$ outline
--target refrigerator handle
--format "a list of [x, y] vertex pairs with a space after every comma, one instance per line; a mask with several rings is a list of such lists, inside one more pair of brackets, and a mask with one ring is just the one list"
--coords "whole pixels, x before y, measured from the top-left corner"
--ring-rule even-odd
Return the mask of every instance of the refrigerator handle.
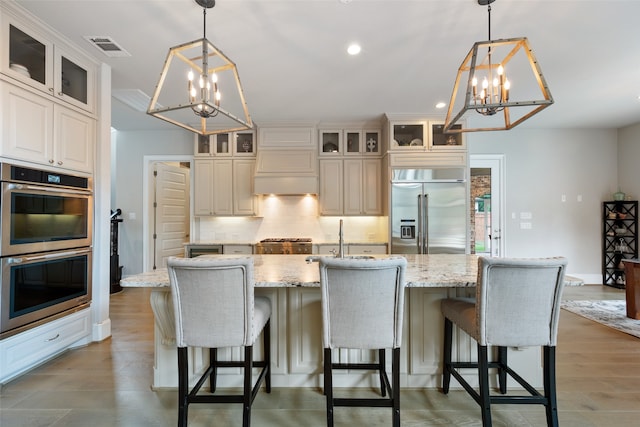
[[429, 201], [428, 194], [424, 194], [423, 205], [423, 213], [424, 217], [423, 222], [423, 234], [424, 238], [423, 245], [423, 253], [428, 255], [429, 251], [429, 217], [428, 213]]
[[422, 211], [423, 213], [422, 204], [422, 195], [420, 194], [416, 197], [418, 198], [417, 203], [418, 214], [417, 216], [418, 220], [417, 235], [416, 241], [417, 245], [417, 254], [423, 254], [422, 245], [422, 233], [423, 227], [422, 222], [423, 218]]

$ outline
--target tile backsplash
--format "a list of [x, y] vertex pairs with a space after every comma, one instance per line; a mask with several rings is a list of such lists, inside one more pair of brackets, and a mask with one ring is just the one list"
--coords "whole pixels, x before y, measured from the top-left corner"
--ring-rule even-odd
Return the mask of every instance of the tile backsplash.
[[200, 217], [195, 220], [193, 241], [208, 242], [256, 242], [265, 238], [282, 237], [310, 237], [315, 243], [338, 241], [339, 220], [344, 219], [344, 236], [346, 242], [386, 242], [388, 238], [388, 217], [375, 217], [365, 216], [361, 217], [318, 216], [318, 201], [316, 196], [261, 196], [259, 200], [260, 206], [260, 217]]

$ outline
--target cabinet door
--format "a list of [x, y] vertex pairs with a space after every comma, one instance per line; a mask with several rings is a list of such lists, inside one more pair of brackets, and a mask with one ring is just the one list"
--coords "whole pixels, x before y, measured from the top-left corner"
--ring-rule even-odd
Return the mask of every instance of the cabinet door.
[[223, 244], [223, 254], [243, 254], [245, 255], [253, 253], [253, 249], [252, 245], [248, 244]]
[[56, 130], [54, 138], [54, 159], [56, 166], [86, 172], [93, 172], [93, 149], [95, 138], [95, 120], [69, 109], [56, 105], [54, 111], [55, 128]]
[[53, 57], [53, 45], [41, 34], [21, 22], [3, 13], [2, 18], [2, 48], [0, 49], [1, 71], [6, 74], [43, 92], [53, 94], [53, 69], [52, 65]]
[[240, 132], [235, 132], [233, 135], [234, 144], [233, 145], [233, 151], [234, 155], [239, 156], [255, 156], [256, 152], [256, 144], [255, 131], [244, 131]]
[[195, 159], [194, 164], [194, 215], [199, 216], [204, 216], [213, 215], [213, 160], [205, 160]]
[[253, 179], [255, 167], [255, 159], [233, 160], [233, 185], [234, 215], [247, 215], [251, 216], [256, 214], [256, 197], [253, 191]]
[[381, 171], [382, 171], [381, 160], [375, 159], [365, 159], [363, 162], [363, 178], [362, 197], [363, 213], [367, 215], [382, 215], [382, 193]]
[[67, 51], [56, 45], [54, 49], [55, 56], [54, 67], [54, 85], [53, 89], [55, 96], [75, 106], [83, 109], [92, 113], [95, 111], [94, 90], [95, 92], [95, 67], [89, 62], [72, 53]]
[[53, 145], [53, 103], [46, 99], [31, 92], [0, 81], [0, 85], [2, 96], [2, 155], [11, 158], [35, 162], [43, 164], [53, 164], [54, 160]]
[[363, 164], [362, 160], [344, 160], [344, 201], [343, 203], [345, 215], [362, 215], [362, 198], [363, 176], [362, 170]]
[[233, 164], [231, 159], [226, 159], [222, 160], [213, 160], [213, 215], [228, 216], [233, 215], [233, 187], [232, 183], [233, 179]]
[[342, 151], [342, 130], [325, 130], [319, 130], [319, 154], [322, 155], [333, 155], [331, 156], [341, 155]]
[[[443, 133], [444, 127], [444, 122], [434, 121], [430, 121], [429, 124], [430, 133], [429, 142], [429, 150], [442, 150], [446, 151], [457, 150], [466, 150], [466, 141], [464, 133], [455, 133], [445, 134]], [[454, 129], [461, 129], [463, 125], [458, 124], [453, 126]]]
[[419, 150], [424, 151], [427, 146], [427, 139], [429, 135], [428, 130], [428, 125], [427, 121], [403, 121], [401, 122], [390, 122], [389, 124], [391, 141], [389, 143], [390, 148], [393, 150]]
[[320, 211], [321, 215], [343, 215], [343, 165], [342, 160], [320, 160], [320, 192], [319, 196], [320, 202]]

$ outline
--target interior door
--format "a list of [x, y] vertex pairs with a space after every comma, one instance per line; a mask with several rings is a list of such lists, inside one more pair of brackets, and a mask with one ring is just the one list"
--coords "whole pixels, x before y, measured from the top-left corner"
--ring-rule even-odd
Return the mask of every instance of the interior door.
[[472, 220], [473, 237], [472, 241], [474, 253], [495, 257], [506, 256], [505, 249], [504, 221], [505, 217], [504, 190], [505, 186], [504, 177], [504, 155], [470, 155], [471, 179], [471, 206], [475, 206], [474, 214]]
[[154, 229], [153, 234], [154, 252], [153, 268], [166, 267], [166, 261], [169, 256], [184, 256], [184, 244], [189, 241], [189, 169], [158, 161], [155, 165], [154, 174], [155, 183], [154, 220]]

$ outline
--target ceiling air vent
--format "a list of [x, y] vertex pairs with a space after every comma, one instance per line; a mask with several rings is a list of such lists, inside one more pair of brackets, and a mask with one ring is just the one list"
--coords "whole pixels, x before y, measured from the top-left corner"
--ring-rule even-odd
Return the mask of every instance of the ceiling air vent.
[[125, 50], [117, 43], [108, 36], [85, 36], [84, 38], [99, 50], [109, 57], [129, 57], [132, 55]]

